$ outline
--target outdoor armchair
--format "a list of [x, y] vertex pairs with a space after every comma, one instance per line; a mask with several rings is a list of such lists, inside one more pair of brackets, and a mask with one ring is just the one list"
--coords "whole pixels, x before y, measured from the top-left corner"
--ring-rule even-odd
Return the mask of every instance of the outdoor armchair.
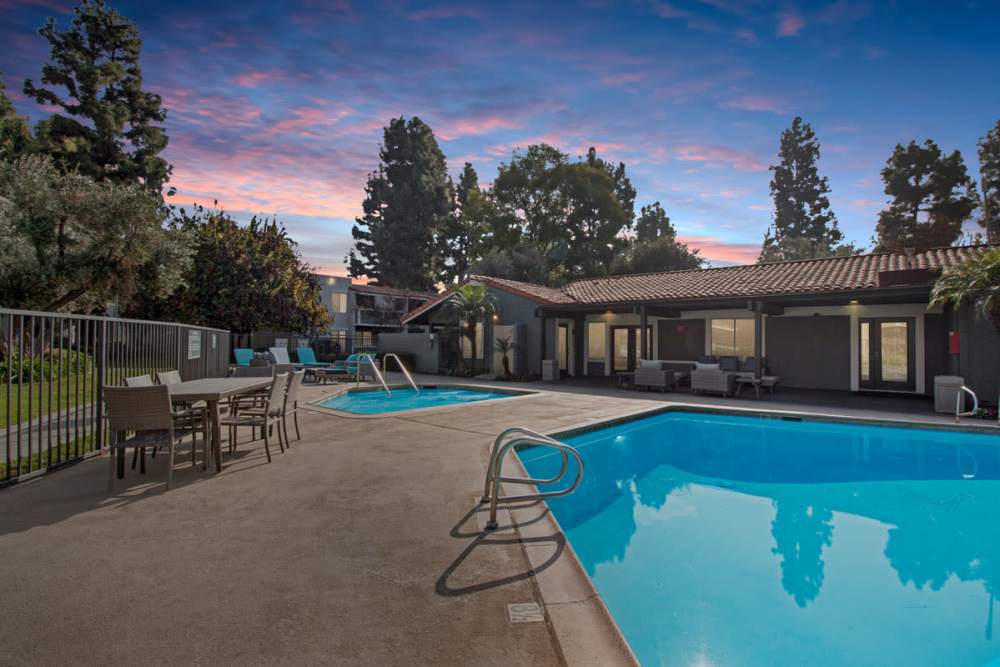
[[238, 427], [248, 427], [262, 430], [268, 464], [272, 461], [269, 446], [269, 432], [273, 426], [277, 425], [279, 446], [284, 453], [284, 446], [282, 438], [281, 424], [288, 381], [288, 374], [281, 374], [274, 377], [269, 390], [266, 401], [261, 409], [257, 410], [249, 409], [245, 411], [236, 410], [233, 414], [222, 417], [220, 424], [228, 427], [230, 451], [235, 451], [237, 443], [236, 439]]
[[254, 355], [253, 350], [249, 348], [234, 348], [234, 356], [237, 366], [250, 366]]
[[698, 392], [705, 392], [720, 393], [724, 396], [728, 396], [734, 393], [736, 374], [724, 371], [719, 367], [711, 368], [696, 367], [691, 373], [691, 390]]
[[[200, 426], [203, 433], [203, 439], [208, 440], [208, 421], [207, 404], [203, 401], [182, 404], [173, 408], [175, 419], [175, 425], [190, 428], [192, 436], [192, 446], [194, 449], [197, 430]], [[156, 373], [157, 385], [166, 386], [179, 384], [183, 381], [178, 370], [160, 371]], [[196, 465], [195, 457], [192, 449], [192, 468]], [[207, 456], [203, 465], [207, 468]]]
[[649, 360], [640, 360], [638, 367], [634, 370], [633, 383], [634, 388], [655, 388], [665, 391], [674, 387], [674, 372], [665, 368], [665, 362]]

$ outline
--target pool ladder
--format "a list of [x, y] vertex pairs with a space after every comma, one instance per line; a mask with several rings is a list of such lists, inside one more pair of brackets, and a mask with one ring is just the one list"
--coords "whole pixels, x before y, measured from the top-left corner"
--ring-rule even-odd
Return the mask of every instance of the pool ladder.
[[361, 365], [363, 361], [367, 359], [373, 370], [373, 374], [380, 383], [389, 397], [391, 397], [392, 393], [387, 384], [374, 358], [369, 354], [362, 354], [357, 358], [356, 377], [356, 386], [360, 386], [361, 370]]
[[[575, 448], [550, 437], [522, 427], [512, 427], [505, 430], [495, 439], [489, 460], [481, 503], [490, 503], [490, 516], [486, 526], [487, 531], [498, 528], [497, 515], [497, 504], [550, 498], [568, 495], [578, 487], [582, 480], [584, 467], [582, 459]], [[548, 447], [560, 451], [562, 459], [560, 471], [550, 479], [539, 479], [501, 476], [502, 464], [505, 456], [512, 449], [522, 445]], [[506, 482], [518, 484], [543, 485], [558, 483], [566, 475], [570, 454], [575, 458], [578, 467], [575, 479], [569, 487], [555, 491], [530, 493], [518, 495], [500, 496], [500, 482]]]
[[395, 359], [400, 370], [408, 382], [418, 395], [420, 391], [419, 388], [397, 354], [393, 353], [388, 353], [383, 356], [383, 370], [388, 372], [388, 361], [390, 358]]

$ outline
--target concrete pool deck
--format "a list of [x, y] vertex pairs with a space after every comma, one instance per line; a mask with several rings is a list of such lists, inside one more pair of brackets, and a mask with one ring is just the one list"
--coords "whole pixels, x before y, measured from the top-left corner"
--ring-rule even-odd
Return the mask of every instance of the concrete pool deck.
[[[0, 576], [4, 582], [3, 664], [263, 663], [556, 665], [594, 663], [602, 651], [615, 651], [613, 632], [553, 633], [567, 614], [590, 616], [593, 628], [602, 626], [601, 605], [579, 581], [558, 533], [538, 521], [518, 533], [508, 527], [487, 535], [481, 532], [482, 512], [474, 512], [493, 437], [513, 424], [549, 433], [669, 404], [695, 403], [730, 408], [801, 411], [948, 424], [947, 415], [806, 405], [780, 400], [729, 399], [580, 388], [556, 384], [502, 385], [546, 391], [530, 400], [481, 402], [444, 410], [358, 420], [307, 409], [300, 414], [303, 439], [266, 465], [262, 444], [242, 442], [236, 456], [225, 456], [222, 474], [191, 470], [184, 445], [170, 492], [162, 490], [165, 457], [156, 457], [145, 477], [129, 469], [111, 497], [105, 492], [107, 459], [97, 458], [0, 492]], [[510, 624], [507, 604], [543, 601], [549, 622]], [[307, 386], [306, 401], [337, 390], [335, 386]], [[447, 378], [423, 376], [417, 382], [447, 384]]]

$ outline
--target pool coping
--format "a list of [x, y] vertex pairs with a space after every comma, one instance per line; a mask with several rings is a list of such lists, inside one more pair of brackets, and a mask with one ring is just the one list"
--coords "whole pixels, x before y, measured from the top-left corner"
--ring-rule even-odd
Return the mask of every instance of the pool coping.
[[[522, 550], [532, 569], [538, 592], [546, 611], [546, 618], [556, 638], [567, 664], [640, 664], [623, 633], [576, 554], [570, 541], [543, 499], [533, 504], [506, 507], [513, 528], [521, 539]], [[546, 434], [556, 439], [569, 438], [612, 426], [672, 412], [719, 414], [781, 420], [789, 419], [875, 426], [981, 433], [1000, 435], [1000, 427], [994, 424], [946, 424], [936, 421], [866, 417], [803, 411], [731, 406], [714, 406], [669, 403], [660, 406], [639, 408], [611, 418], [588, 421], [552, 430]], [[551, 541], [554, 535], [561, 537], [563, 553], [551, 563], [550, 547], [534, 546], [539, 541]], [[528, 473], [516, 452], [513, 458], [519, 476], [527, 477]]]
[[[451, 383], [419, 383], [419, 387], [443, 387], [472, 390], [505, 395], [504, 397], [423, 408], [419, 408], [379, 413], [365, 414], [354, 413], [321, 405], [321, 403], [349, 392], [360, 392], [383, 391], [382, 386], [369, 384], [365, 386], [344, 385], [309, 402], [303, 406], [313, 411], [350, 419], [380, 419], [421, 415], [472, 407], [479, 404], [492, 404], [496, 401], [506, 401], [529, 398], [547, 395], [547, 392], [533, 389], [516, 389], [466, 383], [457, 384]], [[411, 389], [410, 385], [402, 383], [387, 384], [390, 389]]]

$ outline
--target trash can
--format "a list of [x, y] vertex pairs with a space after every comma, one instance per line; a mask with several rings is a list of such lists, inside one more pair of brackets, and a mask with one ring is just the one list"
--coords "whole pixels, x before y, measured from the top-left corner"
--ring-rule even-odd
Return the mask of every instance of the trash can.
[[964, 378], [961, 376], [954, 376], [940, 375], [934, 377], [934, 407], [936, 412], [954, 414], [956, 406], [956, 397], [964, 383]]
[[547, 359], [542, 361], [542, 381], [556, 381], [558, 378], [558, 370], [556, 360]]

